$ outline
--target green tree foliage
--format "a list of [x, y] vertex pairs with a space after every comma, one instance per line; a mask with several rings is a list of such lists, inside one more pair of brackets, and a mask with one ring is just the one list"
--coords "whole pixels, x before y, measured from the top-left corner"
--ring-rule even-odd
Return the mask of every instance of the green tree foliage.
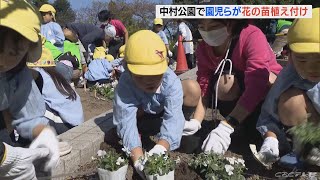
[[172, 1], [173, 3], [171, 4], [176, 5], [188, 5], [197, 4], [198, 0], [174, 0]]
[[141, 29], [151, 29], [153, 20], [155, 16], [155, 3], [145, 0], [133, 0], [132, 3], [129, 3], [125, 0], [117, 0], [119, 1], [112, 0], [109, 4], [108, 8], [111, 12], [117, 19], [121, 19], [126, 26], [129, 33], [130, 34], [131, 34]]
[[57, 12], [56, 15], [56, 21], [61, 25], [65, 25], [67, 23], [74, 22], [76, 18], [76, 14], [73, 9], [72, 9], [69, 1], [67, 0], [55, 0], [53, 4]]
[[155, 3], [148, 0], [134, 0], [130, 1], [126, 0], [110, 0], [109, 3], [105, 2], [97, 1], [92, 2], [91, 6], [80, 9], [77, 13], [77, 20], [78, 22], [94, 24], [99, 24], [98, 20], [97, 15], [101, 10], [109, 10], [113, 14], [114, 18], [122, 21], [129, 33], [129, 35], [139, 30], [144, 29], [151, 29], [153, 20], [155, 17]]

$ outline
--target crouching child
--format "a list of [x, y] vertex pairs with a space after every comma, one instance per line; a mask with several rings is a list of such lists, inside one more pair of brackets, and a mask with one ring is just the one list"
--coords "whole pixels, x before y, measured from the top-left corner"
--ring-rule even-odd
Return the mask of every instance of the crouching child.
[[[131, 152], [131, 158], [134, 164], [135, 169], [140, 176], [145, 177], [143, 172], [144, 166], [142, 160], [144, 157], [143, 148], [146, 144], [142, 145], [142, 139], [151, 135], [156, 135], [156, 144], [149, 150], [149, 154], [160, 154], [177, 149], [179, 147], [185, 123], [185, 117], [182, 109], [183, 105], [195, 107], [200, 97], [200, 89], [196, 82], [189, 80], [181, 81], [176, 75], [168, 66], [166, 58], [167, 52], [165, 45], [159, 36], [153, 32], [148, 30], [141, 30], [132, 35], [129, 39], [125, 49], [125, 66], [126, 70], [121, 75], [117, 88], [116, 86], [113, 110], [113, 122], [116, 126], [118, 136], [122, 139], [124, 148]], [[183, 86], [193, 85], [198, 87], [198, 94], [186, 93]]]

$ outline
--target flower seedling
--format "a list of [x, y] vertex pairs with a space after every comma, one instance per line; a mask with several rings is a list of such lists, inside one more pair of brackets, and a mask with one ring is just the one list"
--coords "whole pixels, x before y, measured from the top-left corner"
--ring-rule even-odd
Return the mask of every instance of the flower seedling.
[[201, 153], [193, 158], [190, 162], [189, 165], [191, 168], [197, 171], [207, 179], [213, 179], [211, 180], [218, 179], [244, 179], [244, 176], [242, 174], [245, 168], [245, 164], [243, 159], [241, 159], [233, 157], [228, 157], [226, 158], [221, 155], [216, 154], [212, 152], [208, 153]]
[[97, 157], [98, 156], [96, 160], [98, 161], [98, 166], [99, 168], [111, 171], [116, 171], [120, 168], [128, 164], [128, 159], [123, 157], [119, 154], [117, 153], [113, 150], [107, 152], [103, 150], [99, 150], [97, 153]]
[[117, 81], [116, 80], [110, 84], [100, 84], [98, 83], [94, 85], [94, 86], [90, 88], [90, 91], [93, 91], [95, 95], [96, 98], [98, 98], [97, 95], [99, 95], [105, 98], [112, 99], [114, 98], [114, 90], [117, 85]]
[[168, 154], [162, 154], [160, 155], [156, 154], [150, 155], [146, 154], [145, 160], [145, 164], [144, 171], [146, 175], [156, 175], [162, 176], [167, 174], [175, 169], [176, 163], [180, 162], [179, 161], [179, 159], [175, 161], [176, 160], [171, 159]]
[[316, 124], [315, 124], [311, 122], [307, 122], [300, 125], [294, 126], [293, 128], [289, 129], [289, 133], [290, 133], [296, 138], [297, 138], [300, 143], [305, 144], [310, 143], [308, 144], [315, 145], [320, 143], [320, 123]]

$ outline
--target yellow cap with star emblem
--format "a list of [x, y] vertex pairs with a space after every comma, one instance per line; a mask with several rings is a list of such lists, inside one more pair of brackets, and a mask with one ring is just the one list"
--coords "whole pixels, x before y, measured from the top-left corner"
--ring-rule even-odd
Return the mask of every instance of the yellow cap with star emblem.
[[160, 75], [165, 73], [168, 67], [167, 60], [167, 54], [165, 44], [157, 34], [149, 30], [140, 30], [131, 36], [126, 44], [125, 51], [125, 59], [128, 68], [131, 73], [138, 75]]

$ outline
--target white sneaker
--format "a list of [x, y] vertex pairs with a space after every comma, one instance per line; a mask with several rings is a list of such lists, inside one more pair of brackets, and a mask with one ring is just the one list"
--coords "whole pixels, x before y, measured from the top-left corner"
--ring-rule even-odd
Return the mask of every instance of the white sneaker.
[[67, 142], [63, 141], [59, 141], [59, 145], [60, 157], [64, 156], [70, 153], [72, 149], [72, 146]]

